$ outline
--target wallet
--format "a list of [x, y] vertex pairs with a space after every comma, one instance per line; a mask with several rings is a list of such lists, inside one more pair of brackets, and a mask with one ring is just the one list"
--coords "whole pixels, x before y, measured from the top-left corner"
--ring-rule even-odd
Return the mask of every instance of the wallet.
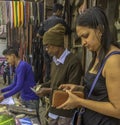
[[[67, 92], [62, 90], [54, 90], [52, 100], [52, 105], [53, 107], [57, 107], [64, 103], [68, 98], [68, 96], [69, 96]], [[82, 91], [73, 91], [71, 92], [81, 98], [84, 98], [84, 95]]]

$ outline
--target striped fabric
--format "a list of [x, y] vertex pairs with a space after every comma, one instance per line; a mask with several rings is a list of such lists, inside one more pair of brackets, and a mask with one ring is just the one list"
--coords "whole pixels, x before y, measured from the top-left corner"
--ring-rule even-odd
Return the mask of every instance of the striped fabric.
[[0, 24], [8, 24], [6, 23], [10, 22], [10, 27], [13, 28], [13, 27], [15, 28], [19, 27], [24, 26], [26, 27], [29, 23], [34, 24], [38, 23], [38, 26], [43, 20], [43, 15], [45, 15], [40, 13], [43, 13], [43, 4], [42, 6], [41, 2], [33, 2], [23, 1], [25, 0], [21, 1], [14, 1], [16, 0], [12, 1], [13, 0], [9, 1], [10, 0], [6, 1], [8, 0], [4, 1], [0, 1]]
[[20, 22], [21, 26], [23, 26], [24, 18], [24, 3], [22, 2], [20, 2]]
[[7, 11], [6, 2], [0, 2], [0, 22], [3, 26], [4, 25], [7, 23]]
[[13, 13], [13, 3], [14, 2], [10, 1], [10, 16], [11, 28], [13, 27], [13, 18], [14, 20]]

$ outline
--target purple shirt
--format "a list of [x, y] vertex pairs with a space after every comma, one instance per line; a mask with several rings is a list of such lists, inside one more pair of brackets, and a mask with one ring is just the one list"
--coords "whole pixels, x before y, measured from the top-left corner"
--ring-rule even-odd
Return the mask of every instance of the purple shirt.
[[3, 94], [4, 98], [8, 98], [8, 97], [12, 96], [17, 93], [20, 92], [21, 97], [22, 99], [27, 101], [28, 100], [38, 100], [39, 98], [30, 88], [34, 86], [35, 86], [34, 73], [33, 73], [31, 65], [24, 61], [20, 61], [20, 62], [16, 68], [15, 70], [15, 74], [13, 83], [8, 86], [8, 87], [1, 89], [2, 94], [3, 93], [5, 92], [4, 96]]

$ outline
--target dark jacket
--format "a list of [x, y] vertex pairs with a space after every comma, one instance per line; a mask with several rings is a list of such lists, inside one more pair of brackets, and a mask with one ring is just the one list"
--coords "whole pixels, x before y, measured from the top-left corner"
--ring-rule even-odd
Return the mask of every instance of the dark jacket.
[[[65, 84], [69, 83], [80, 84], [80, 82], [82, 74], [82, 69], [80, 61], [74, 54], [70, 53], [66, 58], [64, 64], [62, 64], [56, 65], [53, 61], [51, 67], [52, 67], [51, 70], [51, 84], [50, 86], [53, 90], [58, 88], [61, 84]], [[58, 109], [51, 107], [50, 108], [50, 112], [57, 115], [65, 117], [72, 117], [75, 110], [68, 110]], [[50, 98], [51, 100], [52, 98], [52, 94]]]

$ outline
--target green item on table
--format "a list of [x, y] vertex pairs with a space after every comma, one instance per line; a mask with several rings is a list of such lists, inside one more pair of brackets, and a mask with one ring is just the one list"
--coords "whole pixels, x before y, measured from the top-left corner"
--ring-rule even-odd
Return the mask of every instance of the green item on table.
[[0, 125], [15, 125], [15, 121], [13, 116], [4, 114], [2, 115], [0, 115]]

